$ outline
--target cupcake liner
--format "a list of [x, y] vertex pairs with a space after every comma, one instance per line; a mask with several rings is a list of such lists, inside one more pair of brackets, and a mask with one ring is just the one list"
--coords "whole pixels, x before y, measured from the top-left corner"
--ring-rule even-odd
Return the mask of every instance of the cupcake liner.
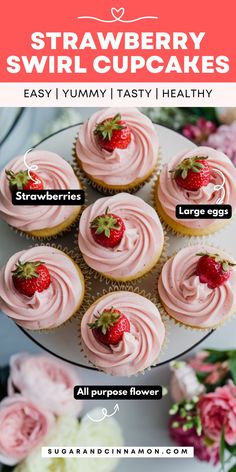
[[73, 230], [73, 229], [77, 227], [81, 215], [83, 210], [83, 206], [81, 206], [81, 210], [74, 221], [60, 232], [54, 235], [50, 236], [42, 237], [44, 236], [37, 236], [29, 234], [23, 231], [12, 226], [8, 225], [10, 229], [21, 237], [23, 237], [28, 240], [33, 241], [47, 241], [49, 242], [54, 240], [54, 241], [59, 237], [61, 237]]
[[[155, 284], [155, 291], [158, 302], [160, 306], [160, 311], [163, 317], [171, 321], [176, 325], [183, 328], [188, 330], [195, 331], [209, 332], [214, 331], [232, 320], [236, 315], [236, 307], [235, 312], [231, 313], [223, 320], [216, 325], [211, 327], [200, 327], [188, 325], [181, 322], [177, 320], [173, 317], [169, 315], [164, 306], [159, 295], [157, 284]], [[202, 237], [193, 237], [189, 239], [188, 238], [187, 243], [184, 247], [193, 247], [199, 244], [206, 244], [214, 249], [218, 249], [227, 253], [233, 260], [234, 258], [224, 248], [220, 247], [207, 239], [203, 241]], [[166, 256], [163, 260], [162, 266], [160, 267], [160, 271], [158, 277], [159, 278], [163, 267], [167, 261], [178, 253], [182, 248], [176, 251], [175, 251], [170, 255]]]
[[[140, 295], [146, 298], [152, 302], [158, 309], [161, 315], [161, 318], [165, 328], [165, 337], [158, 357], [154, 363], [150, 366], [139, 372], [130, 375], [125, 377], [138, 377], [139, 375], [143, 375], [147, 372], [152, 370], [156, 366], [157, 366], [163, 354], [166, 350], [168, 346], [169, 338], [169, 327], [166, 315], [162, 316], [161, 311], [162, 308], [156, 297], [151, 292], [147, 292], [139, 287], [133, 287], [132, 285], [120, 284], [113, 284], [108, 290], [104, 289], [101, 292], [97, 291], [96, 295], [92, 295], [86, 299], [86, 303], [82, 306], [85, 307], [83, 314], [84, 314], [95, 301], [103, 296], [113, 292], [125, 291], [129, 291]], [[84, 352], [82, 347], [81, 330], [81, 323], [83, 315], [80, 320], [79, 319], [78, 334], [79, 344], [81, 352], [90, 365], [94, 366], [94, 365], [88, 358]], [[105, 372], [101, 369], [95, 366], [98, 371], [106, 375], [110, 375], [114, 377], [120, 377], [109, 373]]]
[[44, 246], [52, 247], [59, 250], [63, 252], [72, 259], [79, 268], [84, 278], [84, 295], [83, 299], [80, 304], [79, 308], [65, 321], [60, 325], [56, 327], [50, 328], [36, 329], [32, 330], [24, 328], [27, 332], [42, 333], [44, 334], [49, 333], [61, 327], [72, 323], [73, 320], [80, 316], [80, 311], [84, 312], [84, 306], [86, 306], [87, 300], [90, 296], [91, 288], [91, 282], [87, 274], [83, 271], [84, 263], [83, 258], [72, 249], [70, 249], [65, 246], [59, 244], [49, 243], [39, 243], [29, 247], [28, 249], [35, 247], [39, 247]]
[[165, 259], [168, 251], [169, 243], [169, 238], [167, 232], [165, 228], [163, 228], [164, 236], [164, 241], [162, 251], [160, 256], [156, 264], [152, 267], [145, 273], [135, 279], [126, 281], [118, 280], [109, 277], [99, 272], [87, 265], [80, 250], [78, 245], [79, 227], [78, 227], [75, 233], [74, 243], [75, 249], [80, 255], [83, 260], [84, 265], [84, 269], [88, 275], [89, 278], [92, 278], [108, 285], [114, 284], [129, 285], [134, 285], [141, 282], [145, 279], [150, 275], [161, 270], [163, 258]]
[[[183, 233], [169, 224], [159, 212], [157, 209], [157, 204], [156, 189], [158, 182], [161, 170], [153, 181], [152, 185], [151, 194], [152, 205], [155, 209], [163, 225], [166, 229], [168, 231], [178, 238], [180, 237], [187, 238], [207, 238], [225, 229], [228, 225], [232, 223], [233, 218], [236, 216], [236, 212], [233, 214], [231, 219], [227, 220], [221, 220], [225, 222], [218, 228], [214, 229], [207, 234], [201, 235], [197, 235], [187, 234]], [[177, 220], [176, 224], [184, 224], [180, 222], [183, 220]], [[186, 225], [186, 229], [188, 230], [188, 228]]]
[[157, 160], [153, 169], [153, 170], [147, 178], [138, 184], [133, 187], [131, 182], [130, 187], [126, 188], [121, 186], [119, 189], [114, 189], [103, 186], [90, 179], [87, 173], [84, 171], [76, 154], [76, 144], [78, 137], [78, 131], [74, 140], [72, 150], [73, 166], [79, 168], [80, 173], [87, 182], [96, 190], [103, 195], [114, 195], [120, 192], [135, 193], [143, 187], [147, 183], [151, 181], [153, 177], [157, 172], [161, 164], [161, 152], [159, 148], [158, 153]]

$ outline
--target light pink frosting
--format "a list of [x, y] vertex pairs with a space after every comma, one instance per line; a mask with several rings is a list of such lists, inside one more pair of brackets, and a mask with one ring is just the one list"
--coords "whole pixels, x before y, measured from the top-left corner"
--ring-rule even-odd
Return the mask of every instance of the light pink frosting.
[[[144, 177], [149, 174], [152, 169], [155, 165], [158, 156], [159, 142], [153, 125], [149, 118], [140, 112], [135, 108], [109, 108], [100, 110], [91, 116], [88, 121], [81, 126], [76, 144], [76, 151], [86, 173], [90, 174], [94, 179], [100, 180], [109, 185], [126, 185], [131, 183], [135, 180]], [[106, 118], [114, 117], [117, 113], [121, 114], [122, 119], [126, 121], [131, 130], [132, 136], [131, 142], [126, 149], [116, 149], [112, 152], [105, 151], [97, 144], [97, 140], [94, 131], [97, 124], [103, 122]]]
[[[216, 204], [218, 199], [222, 199], [221, 204], [231, 204], [234, 212], [236, 208], [236, 169], [228, 157], [220, 151], [212, 149], [208, 147], [203, 146], [195, 148], [188, 152], [179, 154], [172, 159], [167, 165], [166, 163], [161, 171], [158, 188], [158, 198], [165, 212], [173, 219], [185, 226], [193, 228], [200, 228], [214, 224], [220, 220], [214, 219], [191, 219], [177, 220], [175, 216], [176, 204]], [[170, 171], [174, 169], [182, 160], [193, 156], [208, 157], [207, 161], [211, 169], [211, 174], [210, 183], [196, 191], [188, 191], [182, 188], [177, 184]], [[215, 184], [224, 187], [218, 191], [214, 189]]]
[[[76, 310], [83, 295], [82, 274], [80, 278], [77, 268], [69, 257], [61, 251], [52, 247], [46, 246], [37, 246], [30, 249], [19, 252], [13, 255], [4, 267], [0, 270], [0, 308], [5, 314], [14, 319], [16, 323], [24, 328], [32, 330], [51, 328], [55, 328], [63, 323], [73, 315]], [[12, 272], [15, 268], [15, 264], [20, 260], [23, 262], [40, 260], [46, 265], [49, 271], [51, 279], [50, 287], [42, 292], [36, 292], [32, 297], [28, 297], [21, 294], [15, 289], [12, 278]]]
[[[153, 303], [146, 298], [136, 293], [124, 291], [113, 292], [97, 300], [87, 311], [83, 317], [81, 327], [82, 347], [89, 360], [100, 369], [110, 374], [120, 376], [129, 376], [141, 371], [155, 363], [159, 355], [165, 336], [165, 328], [157, 308]], [[94, 321], [94, 316], [106, 309], [112, 307], [118, 308], [129, 319], [131, 328], [129, 333], [124, 333], [122, 339], [118, 344], [107, 346], [96, 340], [92, 331], [87, 324]]]
[[[29, 206], [25, 205], [18, 206], [14, 206], [11, 201], [11, 193], [5, 170], [10, 170], [17, 172], [27, 170], [24, 161], [24, 156], [20, 156], [10, 161], [0, 174], [0, 218], [4, 220], [10, 225], [24, 231], [30, 231], [48, 228], [52, 228], [62, 223], [68, 219], [75, 210], [76, 206], [51, 205], [41, 205]], [[27, 163], [29, 166], [36, 165], [39, 167], [35, 172], [42, 178], [45, 189], [80, 189], [81, 187], [77, 178], [70, 164], [61, 157], [54, 153], [42, 150], [30, 152], [27, 157]]]
[[[80, 249], [87, 264], [95, 270], [103, 273], [115, 278], [132, 276], [144, 270], [145, 266], [149, 266], [156, 261], [158, 253], [160, 253], [164, 242], [164, 236], [162, 227], [159, 219], [154, 209], [140, 198], [126, 193], [120, 193], [114, 196], [101, 198], [84, 210], [80, 220], [78, 244]], [[115, 214], [123, 219], [126, 229], [122, 239], [118, 246], [114, 248], [106, 248], [95, 242], [90, 229], [90, 223], [98, 216], [105, 213], [107, 206], [110, 212]]]
[[205, 244], [199, 244], [181, 250], [167, 261], [162, 270], [158, 283], [158, 288], [160, 297], [170, 316], [185, 324], [202, 328], [210, 328], [224, 321], [234, 308], [236, 308], [236, 270], [233, 268], [229, 279], [222, 285], [214, 289], [208, 288], [207, 284], [201, 283], [199, 277], [195, 275], [197, 263], [200, 260], [196, 253], [217, 253], [223, 258], [232, 261], [232, 259], [223, 251]]

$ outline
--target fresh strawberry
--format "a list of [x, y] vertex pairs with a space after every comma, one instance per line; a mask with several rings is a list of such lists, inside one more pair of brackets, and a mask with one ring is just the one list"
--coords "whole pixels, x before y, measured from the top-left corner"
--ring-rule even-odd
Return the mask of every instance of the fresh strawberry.
[[175, 168], [169, 172], [174, 173], [174, 178], [178, 185], [183, 188], [190, 191], [194, 191], [199, 189], [204, 186], [208, 185], [210, 181], [210, 169], [208, 163], [205, 161], [209, 158], [205, 157], [194, 157], [190, 158], [186, 158]]
[[107, 208], [105, 213], [96, 217], [90, 224], [92, 235], [95, 241], [102, 246], [108, 248], [112, 248], [118, 245], [122, 238], [125, 230], [125, 226], [123, 220], [118, 216], [112, 213], [109, 213], [109, 208]]
[[208, 287], [213, 289], [222, 285], [229, 279], [231, 272], [231, 267], [235, 266], [235, 264], [225, 259], [221, 259], [218, 254], [199, 253], [196, 255], [200, 256], [197, 266], [196, 271], [196, 275], [198, 275], [201, 283], [207, 283]]
[[25, 171], [20, 171], [16, 173], [10, 170], [11, 171], [5, 171], [10, 185], [11, 190], [42, 190], [44, 189], [44, 185], [42, 180], [36, 173], [32, 172], [29, 174], [27, 170]]
[[130, 332], [130, 323], [127, 317], [121, 312], [115, 308], [111, 307], [110, 309], [105, 309], [99, 317], [94, 316], [96, 319], [94, 323], [89, 323], [88, 325], [93, 331], [93, 333], [96, 339], [105, 345], [116, 344], [120, 342], [125, 332]]
[[131, 139], [131, 133], [130, 129], [128, 125], [125, 121], [121, 119], [121, 115], [118, 114], [113, 117], [108, 118], [101, 123], [97, 124], [96, 128], [94, 132], [97, 138], [98, 144], [104, 149], [111, 152], [117, 148], [122, 149], [126, 149], [130, 143]]
[[13, 282], [15, 287], [17, 291], [29, 297], [33, 296], [35, 292], [42, 292], [48, 288], [51, 282], [50, 274], [47, 268], [43, 263], [39, 261], [31, 262], [30, 261], [23, 263], [19, 260], [13, 273]]

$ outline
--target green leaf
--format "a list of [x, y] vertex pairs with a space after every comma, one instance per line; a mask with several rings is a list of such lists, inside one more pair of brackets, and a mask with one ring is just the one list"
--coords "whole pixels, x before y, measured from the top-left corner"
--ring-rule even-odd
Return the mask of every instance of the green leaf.
[[226, 445], [224, 435], [224, 429], [223, 429], [221, 434], [220, 447], [220, 459], [222, 467], [223, 472], [224, 470], [224, 460]]
[[236, 357], [231, 357], [229, 360], [229, 367], [234, 383], [236, 383]]
[[227, 450], [232, 454], [230, 455], [236, 456], [236, 445], [231, 446], [231, 445], [226, 444], [226, 445]]
[[179, 407], [178, 403], [174, 403], [176, 404], [173, 404], [169, 411], [170, 416], [171, 415], [174, 415], [178, 412], [179, 408]]
[[236, 472], [236, 464], [234, 464], [229, 470], [228, 472]]
[[227, 351], [223, 351], [211, 350], [209, 356], [204, 359], [203, 362], [207, 363], [211, 363], [222, 362], [228, 359], [229, 356], [228, 355]]

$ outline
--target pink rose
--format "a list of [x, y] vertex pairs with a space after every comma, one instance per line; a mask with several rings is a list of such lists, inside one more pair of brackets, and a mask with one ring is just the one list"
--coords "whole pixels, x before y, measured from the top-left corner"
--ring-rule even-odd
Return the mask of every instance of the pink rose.
[[205, 361], [209, 355], [209, 353], [205, 351], [200, 351], [195, 357], [188, 360], [188, 363], [195, 371], [200, 372], [207, 373], [211, 373], [217, 370], [219, 366], [219, 363], [215, 363], [215, 364], [205, 362]]
[[73, 396], [73, 387], [78, 384], [78, 377], [75, 371], [68, 365], [49, 356], [39, 355], [34, 356], [26, 354], [19, 354], [11, 357], [10, 364], [10, 376], [8, 382], [8, 394], [12, 395], [17, 391], [27, 398], [33, 401], [44, 409], [46, 409], [57, 415], [67, 415], [78, 416], [82, 408], [82, 401], [75, 400]]
[[41, 444], [48, 432], [49, 428], [53, 422], [54, 418], [51, 413], [42, 411], [34, 404], [30, 402], [20, 395], [14, 395], [16, 396], [5, 398], [0, 404], [0, 462], [7, 465], [15, 465], [27, 456], [32, 450], [32, 449]]
[[236, 444], [236, 398], [233, 396], [229, 386], [216, 388], [215, 392], [206, 394], [201, 397], [198, 406], [202, 423], [204, 434], [208, 437], [216, 441], [219, 441], [224, 428], [224, 434], [226, 442], [230, 445]]

